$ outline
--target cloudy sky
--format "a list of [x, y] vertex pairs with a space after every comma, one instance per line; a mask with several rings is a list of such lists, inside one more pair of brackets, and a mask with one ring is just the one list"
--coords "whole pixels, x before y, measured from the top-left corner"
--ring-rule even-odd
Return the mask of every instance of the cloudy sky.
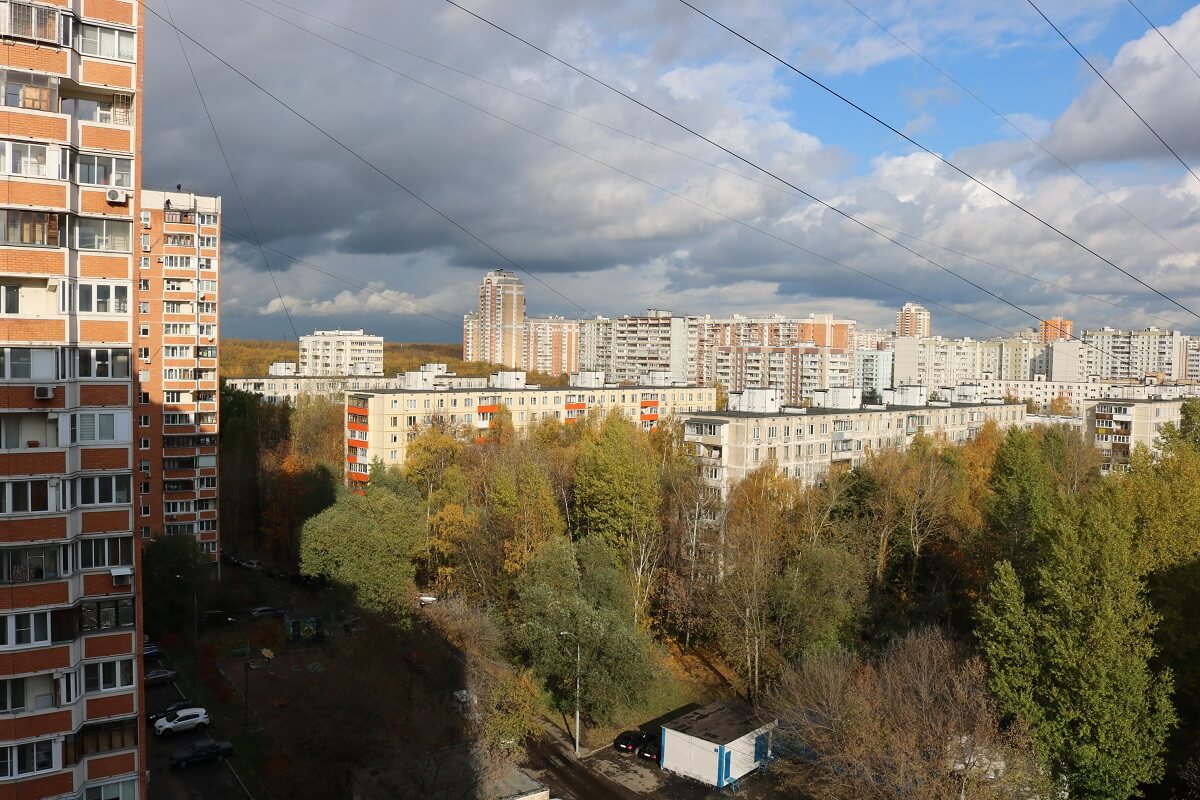
[[[653, 305], [693, 314], [833, 312], [872, 327], [890, 325], [898, 304], [920, 297], [931, 303], [937, 333], [988, 336], [1029, 327], [1033, 320], [441, 0], [204, 0], [148, 0], [184, 31], [347, 146], [349, 153], [188, 40], [183, 40], [240, 188], [239, 199], [171, 28], [152, 15], [147, 24], [145, 183], [224, 196], [223, 333], [226, 337], [293, 338], [284, 304], [296, 328], [364, 327], [397, 341], [457, 341], [483, 271], [509, 264], [400, 188], [406, 187], [521, 267], [531, 314], [632, 314]], [[820, 0], [816, 2], [694, 2], [1192, 310], [1200, 311], [1200, 181], [1190, 175], [1028, 4], [1011, 0]], [[593, 74], [849, 214], [890, 229], [883, 232], [1038, 316], [1067, 315], [1083, 326], [1168, 324], [1200, 334], [1200, 321], [1072, 244], [674, 0], [461, 0], [463, 5]], [[1197, 173], [1200, 169], [1200, 79], [1124, 0], [1041, 0], [1040, 7]], [[1200, 7], [1168, 0], [1136, 0], [1189, 62], [1200, 69]], [[997, 117], [955, 81], [1003, 115]]]

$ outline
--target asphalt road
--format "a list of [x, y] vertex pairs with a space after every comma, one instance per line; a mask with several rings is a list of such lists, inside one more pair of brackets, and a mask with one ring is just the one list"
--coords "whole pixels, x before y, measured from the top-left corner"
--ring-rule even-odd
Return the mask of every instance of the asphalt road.
[[551, 797], [573, 800], [638, 800], [636, 796], [603, 776], [589, 770], [570, 755], [564, 754], [554, 742], [544, 738], [531, 742], [528, 749], [530, 766], [541, 773], [550, 790]]
[[[185, 769], [170, 769], [168, 756], [172, 750], [188, 746], [204, 735], [210, 734], [215, 738], [220, 738], [220, 732], [211, 730], [206, 734], [191, 732], [169, 737], [157, 737], [148, 723], [143, 732], [147, 742], [147, 752], [150, 772], [149, 787], [149, 800], [250, 800], [233, 774], [228, 762], [211, 762], [191, 765]], [[146, 687], [145, 694], [147, 710], [152, 713], [181, 698], [180, 692], [173, 685]]]

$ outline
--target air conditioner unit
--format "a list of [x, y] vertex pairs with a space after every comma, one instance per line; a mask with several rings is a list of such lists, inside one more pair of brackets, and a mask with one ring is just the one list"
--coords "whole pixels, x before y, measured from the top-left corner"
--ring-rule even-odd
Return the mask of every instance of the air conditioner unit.
[[156, 258], [156, 263], [164, 263], [164, 257], [160, 256]]
[[55, 387], [51, 386], [36, 386], [34, 389], [34, 399], [39, 400], [49, 400], [53, 398]]
[[143, 222], [142, 225], [143, 229], [149, 230], [152, 226], [150, 222]]
[[106, 192], [106, 201], [111, 204], [122, 204], [128, 201], [130, 193], [121, 189], [108, 189]]
[[115, 586], [130, 586], [132, 583], [132, 574], [120, 574], [112, 576], [112, 584]]

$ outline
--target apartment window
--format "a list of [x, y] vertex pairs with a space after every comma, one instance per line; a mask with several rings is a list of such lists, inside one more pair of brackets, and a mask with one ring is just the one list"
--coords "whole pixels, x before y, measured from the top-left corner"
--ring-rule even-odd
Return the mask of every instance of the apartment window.
[[201, 235], [199, 238], [199, 248], [217, 248], [217, 237], [209, 235]]
[[5, 648], [23, 647], [28, 645], [49, 643], [50, 639], [50, 611], [19, 613], [0, 616], [0, 647]]
[[0, 483], [0, 513], [30, 513], [49, 511], [49, 487], [48, 480], [30, 480], [8, 481]]
[[137, 779], [127, 779], [118, 782], [87, 788], [82, 800], [137, 800]]
[[150, 447], [150, 440], [147, 438], [140, 438], [139, 441], [139, 449], [144, 450], [148, 450]]
[[215, 213], [199, 213], [199, 224], [203, 226], [214, 226], [218, 224], [218, 215]]
[[18, 37], [42, 40], [56, 44], [60, 42], [58, 25], [60, 17], [56, 10], [20, 2], [5, 2], [0, 2], [0, 33]]
[[0, 229], [3, 233], [3, 244], [9, 245], [60, 246], [60, 232], [64, 224], [64, 215], [55, 213], [15, 210], [0, 210]]
[[69, 764], [77, 763], [79, 759], [88, 755], [132, 748], [136, 747], [139, 722], [135, 719], [104, 723], [85, 724], [76, 735], [67, 737], [63, 744], [64, 760]]
[[[76, 300], [75, 307], [81, 313], [114, 314], [128, 314], [128, 302], [129, 288], [125, 286], [99, 283], [79, 283], [74, 285]], [[67, 281], [61, 281], [62, 293], [60, 300], [60, 311], [65, 312], [70, 310], [70, 302], [71, 284]]]
[[[127, 412], [78, 412], [71, 415], [70, 420], [70, 440], [72, 444], [124, 440], [124, 435], [118, 435], [118, 427], [127, 427], [127, 421], [124, 426], [118, 424], [119, 419], [118, 414], [122, 415]], [[119, 433], [124, 434], [124, 430]]]
[[134, 623], [134, 610], [132, 597], [123, 599], [86, 602], [80, 605], [80, 627], [82, 631], [89, 631], [122, 627], [132, 627]]
[[164, 245], [172, 247], [193, 247], [195, 239], [192, 234], [172, 233], [164, 234]]
[[186, 323], [164, 323], [164, 335], [189, 336], [194, 335], [194, 329], [192, 324]]
[[83, 378], [109, 378], [128, 379], [130, 375], [130, 349], [118, 348], [82, 348], [77, 351], [77, 376]]
[[132, 658], [105, 661], [97, 663], [85, 664], [83, 668], [85, 693], [93, 693], [131, 688], [134, 684], [134, 663]]
[[75, 239], [77, 249], [112, 252], [129, 252], [132, 232], [132, 223], [118, 220], [78, 217], [75, 226]]
[[210, 257], [200, 257], [198, 260], [198, 268], [202, 270], [216, 270], [216, 260]]
[[151, 212], [147, 210], [141, 210], [140, 213], [140, 221], [143, 227], [150, 227], [152, 221]]
[[6, 778], [24, 776], [55, 770], [55, 743], [52, 738], [16, 745], [0, 747], [0, 778]]
[[198, 479], [198, 488], [202, 490], [213, 490], [217, 488], [217, 480], [215, 476], [203, 476]]
[[15, 713], [25, 710], [26, 704], [25, 678], [13, 678], [0, 681], [0, 713]]
[[150, 279], [139, 279], [138, 288], [139, 291], [150, 291]]
[[110, 505], [127, 504], [131, 502], [131, 476], [127, 474], [115, 475], [85, 476], [76, 479], [76, 485], [75, 504], [81, 506]]
[[150, 396], [148, 392], [139, 392], [138, 397], [138, 404], [150, 404]]
[[[1, 148], [7, 148], [8, 152], [7, 165], [9, 174], [33, 177], [59, 177], [60, 173], [57, 164], [62, 163], [57, 150], [51, 151], [46, 145], [27, 143], [2, 143]], [[52, 153], [56, 164], [52, 172], [49, 166], [49, 161]]]
[[[57, 96], [59, 85], [58, 79], [49, 76], [14, 70], [1, 70], [0, 76], [3, 82], [3, 104], [8, 107], [46, 111], [53, 111], [57, 105]], [[33, 7], [13, 3], [13, 7], [23, 7], [28, 9]]]
[[[76, 178], [78, 183], [87, 185], [110, 186], [122, 188], [133, 188], [133, 159], [97, 155], [81, 154], [76, 157]], [[142, 239], [143, 250], [148, 250], [149, 236], [145, 234]]]
[[197, 335], [204, 337], [215, 337], [216, 333], [216, 325], [212, 323], [202, 323], [197, 326]]
[[67, 558], [60, 545], [48, 546], [12, 548], [0, 551], [0, 583], [20, 583], [58, 578], [64, 575]]
[[193, 269], [193, 260], [191, 256], [171, 255], [163, 256], [164, 267], [174, 269]]
[[135, 33], [128, 31], [88, 24], [79, 24], [78, 29], [78, 47], [81, 54], [121, 60], [134, 61], [136, 52]]

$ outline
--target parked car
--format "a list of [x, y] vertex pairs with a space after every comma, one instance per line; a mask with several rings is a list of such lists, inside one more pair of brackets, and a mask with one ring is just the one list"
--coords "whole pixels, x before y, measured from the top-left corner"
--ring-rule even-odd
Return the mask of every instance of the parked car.
[[204, 708], [190, 707], [173, 712], [158, 720], [154, 724], [154, 733], [159, 736], [193, 730], [202, 730], [209, 725], [209, 714]]
[[145, 661], [150, 661], [161, 656], [163, 652], [159, 646], [151, 642], [146, 642], [143, 647], [143, 657]]
[[265, 606], [257, 606], [250, 609], [249, 614], [252, 619], [260, 619], [265, 617], [274, 616], [280, 613], [279, 609], [273, 606], [263, 605]]
[[264, 565], [260, 560], [254, 559], [242, 561], [240, 566], [254, 570], [262, 570]]
[[640, 731], [625, 731], [618, 735], [614, 742], [614, 747], [619, 751], [623, 752], [634, 753], [648, 741], [650, 737], [647, 733]]
[[225, 741], [216, 741], [210, 738], [206, 738], [196, 742], [191, 747], [178, 749], [172, 752], [170, 758], [170, 767], [175, 768], [185, 768], [191, 764], [214, 760], [220, 761], [232, 754], [233, 746], [231, 742]]
[[203, 625], [222, 625], [235, 623], [237, 620], [237, 615], [221, 610], [207, 610], [201, 614], [200, 623]]
[[648, 739], [637, 751], [637, 755], [642, 758], [653, 762], [657, 764], [660, 758], [660, 740], [652, 735], [647, 735]]
[[147, 721], [152, 724], [158, 720], [174, 712], [184, 709], [193, 707], [193, 702], [189, 699], [185, 698], [171, 703], [161, 710], [147, 715]]
[[159, 668], [150, 670], [145, 673], [143, 680], [144, 685], [148, 686], [153, 685], [164, 684], [173, 682], [177, 674], [176, 670], [164, 668]]

